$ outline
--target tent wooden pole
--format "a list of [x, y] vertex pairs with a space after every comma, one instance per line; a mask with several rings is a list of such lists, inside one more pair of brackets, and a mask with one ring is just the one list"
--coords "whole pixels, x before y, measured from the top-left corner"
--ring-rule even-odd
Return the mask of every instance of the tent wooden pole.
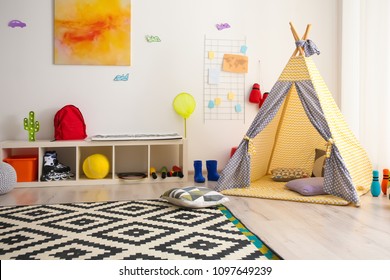
[[[302, 40], [307, 40], [307, 38], [311, 28], [311, 24], [308, 24], [306, 28], [305, 32], [302, 38]], [[297, 53], [299, 51], [296, 49], [293, 54], [294, 57]]]
[[299, 37], [294, 26], [292, 22], [289, 22], [291, 29], [293, 35], [295, 40], [299, 40]]
[[311, 24], [308, 24], [306, 28], [306, 30], [304, 34], [302, 39], [305, 40], [307, 40], [308, 35], [311, 29]]
[[[290, 24], [291, 29], [295, 42], [300, 40], [299, 35], [298, 35], [294, 26], [292, 22], [288, 23]], [[295, 56], [298, 52], [299, 50], [300, 55], [303, 55], [304, 57], [304, 52], [302, 48], [303, 47], [296, 47], [296, 48], [292, 56]]]
[[[300, 39], [292, 22], [290, 22], [291, 30], [293, 34], [295, 41], [299, 41]], [[302, 38], [302, 40], [306, 40], [311, 29], [311, 24], [308, 24], [306, 28], [305, 32]], [[296, 56], [299, 50], [300, 55], [305, 55], [302, 47], [297, 47], [294, 52], [292, 56]]]
[[[292, 22], [290, 22], [291, 30], [293, 34], [295, 41], [296, 42], [300, 40], [300, 38], [296, 31], [296, 30]], [[302, 47], [299, 47], [297, 46], [292, 56], [296, 56], [298, 53], [299, 51], [299, 55], [304, 56], [304, 51]]]

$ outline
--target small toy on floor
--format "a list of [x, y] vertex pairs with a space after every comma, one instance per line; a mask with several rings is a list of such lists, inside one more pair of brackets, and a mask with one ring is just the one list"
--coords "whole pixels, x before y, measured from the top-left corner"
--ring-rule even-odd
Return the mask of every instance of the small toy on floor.
[[373, 170], [373, 179], [371, 185], [371, 193], [373, 197], [378, 197], [381, 191], [381, 186], [379, 182], [379, 172], [377, 170]]
[[383, 169], [383, 177], [381, 185], [382, 192], [385, 196], [387, 194], [387, 190], [389, 181], [389, 169]]

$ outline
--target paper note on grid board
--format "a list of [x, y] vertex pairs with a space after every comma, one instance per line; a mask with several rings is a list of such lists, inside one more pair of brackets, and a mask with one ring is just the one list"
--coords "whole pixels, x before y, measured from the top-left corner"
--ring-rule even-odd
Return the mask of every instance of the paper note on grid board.
[[208, 82], [210, 84], [215, 84], [213, 85], [219, 84], [220, 70], [218, 69], [209, 69]]
[[235, 54], [224, 54], [223, 59], [223, 63], [222, 70], [227, 72], [242, 73], [247, 73], [248, 71], [248, 57], [243, 55]]

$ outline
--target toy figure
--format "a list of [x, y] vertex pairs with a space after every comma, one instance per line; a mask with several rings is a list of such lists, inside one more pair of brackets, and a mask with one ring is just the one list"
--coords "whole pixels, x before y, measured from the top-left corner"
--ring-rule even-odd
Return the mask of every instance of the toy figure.
[[171, 175], [171, 176], [175, 177], [178, 177], [183, 178], [184, 176], [182, 170], [179, 166], [174, 165], [172, 168], [172, 171], [170, 171]]
[[150, 167], [150, 175], [151, 175], [153, 179], [157, 179], [157, 175], [156, 170], [154, 167]]
[[168, 171], [167, 167], [163, 166], [160, 171], [161, 173], [162, 180], [163, 178], [164, 180], [167, 176]]

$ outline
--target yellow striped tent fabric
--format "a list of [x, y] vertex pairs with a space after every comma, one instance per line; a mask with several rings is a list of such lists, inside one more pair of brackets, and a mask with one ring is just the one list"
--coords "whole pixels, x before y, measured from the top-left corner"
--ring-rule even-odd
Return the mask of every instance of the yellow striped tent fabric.
[[315, 148], [325, 149], [325, 141], [310, 122], [303, 108], [294, 84], [293, 84], [286, 99], [285, 106], [283, 109], [283, 118], [280, 119], [276, 142], [274, 148], [273, 154], [268, 171], [269, 174], [273, 168], [302, 168], [311, 172], [314, 164]]
[[340, 111], [318, 70], [310, 56], [309, 58], [299, 57], [304, 60], [310, 72], [312, 82], [316, 91], [333, 138], [334, 142], [337, 146], [344, 161], [351, 175], [354, 186], [365, 187], [368, 192], [372, 178], [372, 166], [367, 154], [350, 129], [344, 117]]

